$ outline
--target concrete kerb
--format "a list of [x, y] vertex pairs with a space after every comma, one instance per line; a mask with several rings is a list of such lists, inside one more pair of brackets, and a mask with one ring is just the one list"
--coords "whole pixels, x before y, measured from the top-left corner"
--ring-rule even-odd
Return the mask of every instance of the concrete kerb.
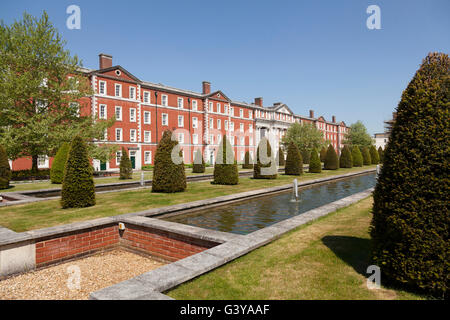
[[[369, 196], [373, 190], [373, 188], [367, 190], [315, 209], [311, 210], [300, 215], [283, 221], [273, 225], [246, 235], [237, 237], [224, 243], [199, 253], [136, 277], [130, 280], [100, 290], [91, 294], [90, 299], [96, 300], [133, 299], [172, 299], [162, 293], [196, 277], [223, 265], [258, 248], [267, 244], [278, 238], [282, 235], [306, 223], [326, 215], [338, 209], [361, 200]], [[137, 289], [128, 295], [130, 283]], [[153, 294], [146, 294], [149, 290]]]

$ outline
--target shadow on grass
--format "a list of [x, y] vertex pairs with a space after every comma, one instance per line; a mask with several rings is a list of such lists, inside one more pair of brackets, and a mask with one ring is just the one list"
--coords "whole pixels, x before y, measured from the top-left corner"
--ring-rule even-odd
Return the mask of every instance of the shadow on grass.
[[327, 246], [331, 250], [335, 253], [335, 255], [347, 264], [351, 266], [358, 273], [366, 277], [368, 275], [366, 272], [369, 264], [370, 243], [370, 239], [359, 238], [350, 236], [326, 236], [321, 239], [323, 244]]

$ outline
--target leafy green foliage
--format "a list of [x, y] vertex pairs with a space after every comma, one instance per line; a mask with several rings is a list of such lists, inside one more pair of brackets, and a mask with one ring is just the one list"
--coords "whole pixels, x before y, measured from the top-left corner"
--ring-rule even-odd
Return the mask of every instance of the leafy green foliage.
[[127, 150], [123, 147], [122, 146], [121, 155], [121, 159], [119, 167], [120, 171], [120, 175], [119, 179], [132, 179], [132, 164], [129, 156]]
[[9, 183], [11, 179], [12, 174], [11, 171], [9, 164], [8, 158], [5, 150], [1, 144], [0, 146], [0, 189], [4, 189], [9, 188]]
[[53, 184], [61, 184], [63, 180], [65, 166], [70, 148], [70, 144], [65, 142], [64, 142], [59, 149], [54, 158], [53, 161], [50, 171], [50, 179]]
[[363, 165], [363, 157], [359, 147], [355, 145], [355, 146], [352, 147], [352, 154], [353, 166], [356, 167], [362, 167]]
[[450, 90], [449, 55], [441, 53], [429, 53], [403, 93], [397, 109], [397, 117], [384, 153], [382, 170], [378, 178], [374, 193], [373, 216], [370, 231], [372, 242], [372, 263], [380, 266], [383, 279], [442, 298], [448, 298], [450, 258], [449, 227], [450, 223], [449, 206], [450, 174], [449, 170], [450, 138], [450, 105], [449, 96]]
[[193, 168], [192, 172], [195, 173], [204, 173], [205, 171], [205, 162], [202, 153], [201, 149], [198, 149], [195, 154]]
[[310, 160], [310, 155], [311, 151], [306, 150], [302, 150], [301, 153], [303, 161], [303, 163], [308, 164], [309, 164]]
[[321, 163], [317, 149], [313, 149], [310, 156], [309, 171], [311, 173], [320, 173], [322, 170], [322, 163]]
[[264, 136], [259, 142], [257, 150], [256, 161], [254, 165], [254, 170], [253, 179], [277, 179], [277, 168], [270, 143]]
[[185, 190], [187, 186], [184, 165], [182, 159], [178, 159], [180, 163], [174, 163], [172, 160], [172, 152], [181, 156], [181, 152], [177, 140], [172, 140], [172, 132], [169, 130], [165, 130], [156, 150], [152, 186], [152, 192], [164, 192], [169, 193], [186, 191]]
[[363, 165], [371, 165], [372, 162], [369, 149], [368, 147], [362, 147], [360, 148], [363, 159]]
[[378, 152], [373, 144], [372, 146], [371, 144], [369, 151], [371, 159], [371, 164], [378, 164], [380, 161]]
[[285, 174], [290, 175], [301, 175], [303, 172], [303, 164], [302, 157], [298, 148], [293, 142], [291, 142], [288, 147], [287, 154], [287, 156], [285, 168]]
[[344, 141], [343, 143], [348, 145], [355, 146], [355, 145], [361, 147], [369, 147], [372, 145], [373, 141], [365, 126], [361, 121], [357, 121], [357, 122], [351, 125], [350, 128], [349, 132], [345, 135]]
[[324, 169], [327, 170], [337, 170], [339, 167], [339, 160], [336, 152], [332, 144], [330, 144], [327, 150], [327, 152], [324, 164]]
[[327, 152], [327, 148], [323, 147], [322, 148], [320, 152], [320, 160], [321, 162], [325, 162]]
[[278, 161], [278, 165], [281, 166], [285, 166], [286, 161], [285, 158], [284, 153], [280, 145], [277, 156]]
[[79, 208], [92, 206], [96, 204], [95, 193], [95, 187], [93, 177], [93, 168], [91, 165], [88, 157], [86, 144], [81, 137], [77, 136], [72, 140], [65, 167], [61, 193], [61, 202], [62, 208]]
[[235, 159], [232, 147], [225, 135], [224, 134], [217, 153], [216, 160], [214, 167], [213, 179], [212, 184], [227, 185], [237, 185], [239, 182], [239, 177], [237, 163]]
[[352, 154], [348, 146], [346, 144], [343, 149], [342, 148], [340, 158], [339, 160], [340, 168], [352, 168], [353, 166], [353, 161]]
[[244, 162], [242, 166], [243, 169], [253, 169], [253, 158], [252, 160], [249, 151], [246, 151], [244, 159]]
[[382, 163], [383, 161], [384, 152], [381, 146], [380, 146], [377, 151], [378, 151], [379, 158], [379, 162]]

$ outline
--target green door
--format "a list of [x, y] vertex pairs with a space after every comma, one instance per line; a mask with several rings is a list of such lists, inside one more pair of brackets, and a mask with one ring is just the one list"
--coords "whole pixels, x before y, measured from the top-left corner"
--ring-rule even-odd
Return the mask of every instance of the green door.
[[135, 169], [135, 163], [136, 161], [135, 152], [132, 152], [130, 155], [131, 165], [132, 163], [132, 169]]
[[106, 163], [107, 162], [101, 162], [100, 165], [100, 170], [102, 171], [106, 170], [106, 166], [107, 168]]

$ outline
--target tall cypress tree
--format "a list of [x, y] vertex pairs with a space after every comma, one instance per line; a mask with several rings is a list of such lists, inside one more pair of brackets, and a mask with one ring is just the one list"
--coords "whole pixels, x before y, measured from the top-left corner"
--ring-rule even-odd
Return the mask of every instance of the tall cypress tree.
[[449, 99], [450, 85], [450, 60], [448, 54], [438, 53], [431, 53], [426, 58], [403, 93], [397, 109], [397, 115], [389, 141], [384, 152], [383, 167], [377, 181], [374, 193], [373, 215], [370, 231], [372, 242], [372, 263], [381, 267], [382, 278], [415, 289], [422, 290], [441, 298], [448, 298], [450, 249], [449, 230], [450, 221], [449, 206], [450, 175], [448, 162], [450, 151], [450, 103]]
[[0, 189], [4, 189], [9, 188], [9, 183], [11, 179], [11, 175], [12, 175], [7, 155], [5, 150], [1, 144], [0, 147]]
[[353, 160], [351, 152], [348, 146], [346, 145], [345, 145], [341, 152], [341, 155], [339, 160], [340, 166], [340, 168], [352, 168], [353, 166]]
[[327, 153], [324, 164], [324, 169], [329, 170], [337, 170], [339, 167], [339, 160], [336, 152], [332, 144], [330, 144], [327, 150]]
[[70, 148], [70, 144], [66, 142], [64, 142], [59, 149], [54, 158], [53, 161], [50, 172], [50, 179], [53, 184], [61, 184], [63, 180], [64, 174], [64, 170], [68, 155]]
[[119, 167], [120, 171], [120, 175], [119, 179], [132, 179], [132, 164], [127, 151], [123, 146], [122, 148], [120, 165]]
[[301, 154], [297, 146], [291, 141], [288, 147], [287, 154], [285, 169], [285, 174], [290, 175], [301, 175], [303, 172], [303, 163]]
[[194, 159], [193, 170], [192, 172], [195, 173], [204, 173], [205, 171], [205, 164], [201, 149], [200, 149], [196, 151]]
[[253, 179], [277, 179], [277, 168], [271, 147], [270, 142], [264, 137], [259, 142], [257, 150], [256, 161], [254, 165], [254, 172]]
[[62, 208], [79, 208], [92, 206], [96, 204], [95, 193], [95, 187], [93, 177], [93, 167], [91, 166], [87, 151], [87, 147], [86, 144], [81, 137], [77, 136], [72, 141], [65, 167], [61, 193], [61, 202]]
[[284, 153], [280, 145], [277, 156], [278, 160], [278, 165], [281, 166], [285, 166], [286, 161], [284, 155]]
[[172, 193], [185, 191], [187, 186], [186, 181], [186, 176], [182, 159], [172, 158], [172, 153], [177, 154], [181, 158], [181, 151], [179, 148], [178, 141], [172, 139], [172, 132], [169, 130], [165, 130], [158, 145], [155, 156], [155, 161], [153, 173], [152, 192], [161, 192]]
[[327, 148], [324, 147], [326, 146], [322, 147], [322, 148], [320, 152], [320, 160], [322, 163], [325, 162], [327, 152]]
[[352, 150], [352, 154], [353, 166], [356, 167], [362, 167], [363, 165], [363, 157], [359, 147], [357, 146], [353, 146]]
[[383, 158], [384, 152], [381, 146], [380, 146], [377, 151], [378, 151], [380, 163], [384, 162], [383, 161]]
[[363, 147], [361, 148], [361, 152], [363, 159], [363, 165], [371, 165], [372, 162], [370, 154], [369, 148], [365, 147]]
[[371, 146], [369, 150], [369, 151], [371, 158], [371, 164], [378, 164], [380, 161], [378, 152], [375, 147], [376, 146], [372, 145]]
[[214, 176], [212, 184], [229, 185], [235, 185], [239, 183], [239, 177], [237, 163], [235, 159], [231, 144], [226, 137], [224, 134], [216, 157], [216, 161], [214, 167]]
[[253, 167], [253, 158], [252, 160], [249, 151], [246, 151], [244, 161], [243, 165], [242, 163], [242, 168], [245, 169], [252, 169]]
[[313, 149], [311, 152], [309, 167], [309, 172], [312, 173], [320, 173], [322, 170], [322, 164], [319, 157], [318, 153], [316, 149]]

